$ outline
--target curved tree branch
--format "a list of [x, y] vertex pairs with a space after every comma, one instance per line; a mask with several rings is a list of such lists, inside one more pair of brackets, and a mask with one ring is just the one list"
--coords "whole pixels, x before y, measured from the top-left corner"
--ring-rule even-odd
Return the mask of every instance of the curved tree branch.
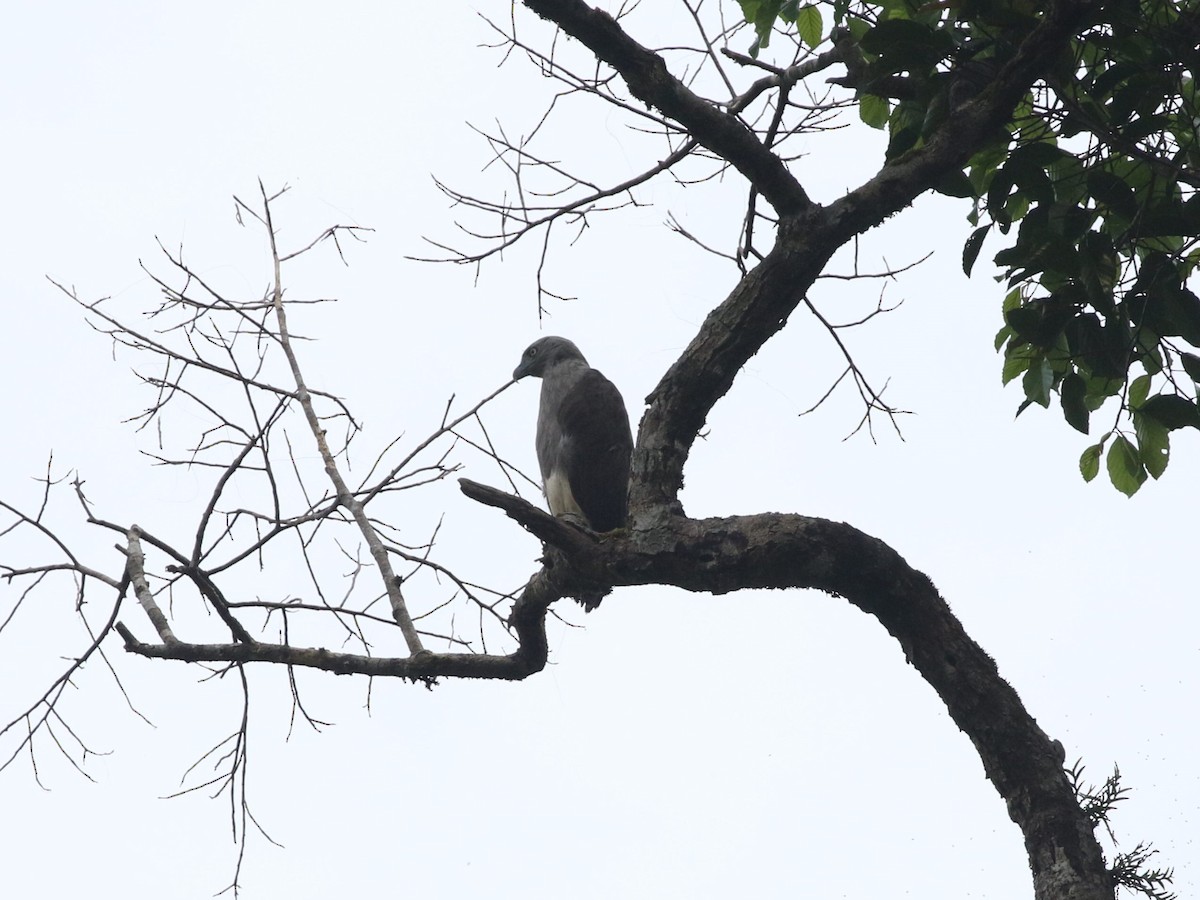
[[[1043, 732], [986, 652], [967, 635], [928, 577], [910, 566], [894, 549], [848, 524], [793, 514], [766, 514], [697, 520], [677, 516], [635, 519], [627, 534], [619, 532], [595, 542], [572, 541], [555, 544], [566, 554], [574, 577], [616, 586], [666, 584], [697, 592], [725, 593], [748, 588], [813, 588], [844, 599], [875, 618], [898, 641], [908, 661], [937, 692], [954, 722], [974, 743], [987, 774], [1025, 838], [1038, 897], [1111, 898], [1112, 893], [1090, 819], [1079, 806], [1063, 767], [1064, 749]], [[467, 496], [500, 508], [525, 526], [531, 519], [527, 503], [482, 485], [463, 483]]]
[[908, 564], [893, 548], [847, 524], [799, 515], [775, 513], [695, 520], [679, 516], [635, 518], [629, 528], [596, 540], [518, 499], [482, 484], [462, 482], [469, 497], [498, 508], [551, 543], [547, 566], [532, 578], [514, 606], [509, 622], [520, 644], [508, 655], [420, 652], [404, 658], [375, 657], [269, 643], [190, 644], [186, 642], [143, 644], [125, 626], [117, 626], [129, 651], [147, 657], [196, 662], [266, 662], [314, 668], [336, 673], [399, 677], [431, 683], [441, 677], [519, 680], [541, 670], [547, 661], [545, 614], [553, 601], [599, 584], [618, 586], [666, 584], [697, 592], [725, 593], [747, 588], [811, 588], [841, 597], [877, 619], [901, 646], [908, 660], [937, 692], [954, 722], [976, 746], [986, 772], [1024, 836], [1039, 897], [1111, 898], [1112, 894], [1092, 823], [1077, 802], [1063, 768], [1064, 749], [1041, 730], [990, 657], [968, 636], [928, 578]]
[[842, 246], [910, 204], [946, 174], [962, 166], [1010, 115], [1031, 84], [1054, 63], [1084, 16], [1102, 6], [1101, 0], [1058, 0], [1035, 27], [989, 88], [954, 111], [924, 146], [886, 165], [878, 175], [829, 206], [807, 205], [781, 218], [775, 246], [736, 286], [727, 299], [711, 312], [690, 344], [649, 395], [634, 454], [631, 505], [661, 507], [681, 512], [677, 499], [688, 454], [713, 405], [726, 394], [744, 365], [786, 322], [834, 253]]
[[524, 5], [588, 47], [598, 58], [612, 66], [621, 76], [634, 96], [678, 122], [702, 145], [735, 166], [782, 216], [797, 213], [813, 205], [804, 190], [779, 157], [766, 148], [742, 122], [694, 93], [669, 72], [662, 57], [633, 40], [611, 15], [578, 0], [524, 0]]
[[360, 674], [372, 676], [405, 678], [432, 684], [443, 677], [521, 680], [545, 668], [548, 654], [545, 626], [546, 611], [553, 602], [565, 596], [562, 585], [568, 569], [561, 567], [556, 570], [546, 569], [534, 576], [517, 599], [509, 616], [509, 624], [520, 644], [512, 654], [435, 653], [424, 649], [407, 657], [381, 657], [329, 651], [323, 648], [261, 642], [247, 643], [201, 644], [183, 642], [152, 644], [139, 640], [126, 625], [118, 623], [116, 629], [124, 640], [126, 650], [144, 657], [189, 662], [218, 662], [236, 664], [251, 662], [264, 662], [317, 669], [341, 675]]

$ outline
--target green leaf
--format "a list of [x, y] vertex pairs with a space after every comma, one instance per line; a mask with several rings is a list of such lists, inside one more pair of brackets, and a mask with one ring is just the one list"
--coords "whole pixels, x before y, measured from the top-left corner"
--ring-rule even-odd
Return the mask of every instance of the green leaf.
[[1005, 206], [1013, 187], [1013, 182], [1004, 169], [995, 172], [988, 186], [986, 201], [987, 208], [993, 219], [1001, 225], [1011, 224], [1012, 219], [1005, 211]]
[[957, 169], [953, 169], [941, 177], [934, 185], [934, 190], [947, 196], [962, 198], [975, 198], [977, 193], [971, 180], [965, 173]]
[[884, 19], [900, 18], [907, 19], [911, 17], [910, 12], [912, 5], [908, 0], [876, 0], [883, 13], [879, 18]]
[[1146, 479], [1146, 474], [1139, 457], [1137, 450], [1129, 440], [1123, 436], [1118, 436], [1109, 449], [1106, 460], [1108, 473], [1113, 486], [1128, 497], [1137, 492]]
[[1137, 360], [1148, 374], [1155, 375], [1162, 371], [1164, 362], [1159, 341], [1159, 337], [1154, 331], [1147, 327], [1142, 327], [1135, 332], [1135, 350], [1138, 354]]
[[1010, 160], [1006, 167], [1015, 166], [1022, 169], [1029, 168], [1044, 169], [1059, 161], [1067, 154], [1050, 141], [1039, 140], [1024, 144], [1014, 149], [1010, 155]]
[[1157, 421], [1170, 431], [1184, 427], [1192, 427], [1200, 429], [1200, 408], [1188, 398], [1175, 394], [1160, 394], [1148, 399], [1138, 407], [1139, 411]]
[[846, 18], [846, 25], [851, 35], [856, 41], [861, 42], [862, 38], [870, 31], [871, 25], [869, 22], [857, 16], [851, 15]]
[[744, 19], [748, 22], [752, 23], [757, 15], [760, 7], [762, 4], [761, 0], [739, 0], [739, 4], [742, 10]]
[[1147, 398], [1151, 382], [1150, 375], [1142, 375], [1131, 381], [1128, 396], [1128, 403], [1131, 409], [1137, 409], [1141, 407]]
[[1050, 362], [1043, 356], [1027, 370], [1023, 378], [1022, 385], [1026, 396], [1029, 401], [1037, 403], [1043, 407], [1048, 407], [1050, 400], [1050, 391], [1053, 384], [1054, 374]]
[[1060, 400], [1065, 419], [1075, 429], [1085, 434], [1089, 432], [1089, 410], [1086, 402], [1087, 386], [1083, 377], [1074, 371], [1064, 377], [1060, 387]]
[[1081, 279], [1091, 301], [1098, 306], [1112, 308], [1112, 292], [1119, 275], [1119, 261], [1110, 237], [1102, 232], [1089, 231], [1080, 241], [1078, 258], [1079, 262]]
[[987, 233], [990, 229], [990, 225], [980, 227], [974, 230], [964, 245], [962, 262], [964, 274], [969, 276], [976, 261]]
[[882, 129], [886, 127], [890, 113], [890, 106], [886, 99], [870, 94], [862, 94], [859, 99], [859, 114], [862, 121], [869, 126], [876, 129]]
[[1002, 384], [1006, 385], [1030, 367], [1031, 359], [1027, 354], [1029, 348], [1025, 347], [1015, 353], [1011, 352], [1012, 348], [1006, 351], [1006, 357], [1002, 367]]
[[1157, 480], [1166, 469], [1169, 459], [1169, 433], [1167, 428], [1155, 419], [1143, 413], [1135, 412], [1133, 416], [1134, 425], [1138, 440], [1140, 458], [1150, 476]]
[[1054, 199], [1054, 188], [1045, 169], [1063, 153], [1052, 145], [1040, 142], [1022, 146], [1013, 151], [1003, 169], [1007, 178], [1039, 202], [1052, 203]]
[[823, 34], [823, 24], [820, 10], [814, 5], [809, 4], [802, 7], [797, 12], [795, 21], [799, 35], [802, 41], [811, 48], [815, 48], [820, 44]]
[[998, 137], [985, 145], [969, 160], [970, 177], [977, 195], [983, 194], [988, 188], [995, 173], [1007, 158], [1008, 153], [1009, 135], [1007, 131], [1002, 131]]
[[1103, 169], [1094, 169], [1089, 173], [1087, 181], [1088, 189], [1091, 196], [1125, 221], [1132, 221], [1138, 210], [1138, 205], [1132, 188], [1126, 180]]
[[1065, 155], [1049, 165], [1047, 171], [1055, 189], [1055, 194], [1057, 202], [1074, 206], [1082, 203], [1086, 193], [1086, 182], [1083, 174], [1085, 170], [1084, 165], [1077, 157]]
[[1137, 234], [1141, 237], [1159, 237], [1195, 234], [1200, 223], [1197, 219], [1196, 212], [1178, 198], [1172, 196], [1141, 211], [1137, 224]]
[[1125, 380], [1121, 378], [1108, 378], [1093, 375], [1087, 379], [1087, 404], [1090, 411], [1096, 411], [1111, 397], [1117, 396], [1125, 387]]
[[1194, 346], [1200, 345], [1200, 299], [1190, 290], [1175, 281], [1157, 292], [1159, 310], [1155, 323], [1163, 336], [1181, 336]]
[[923, 106], [913, 101], [905, 100], [897, 104], [889, 119], [889, 142], [885, 153], [886, 159], [893, 159], [912, 149], [921, 136], [924, 111]]
[[997, 352], [1015, 334], [1009, 326], [1004, 325], [997, 333], [994, 339], [994, 348]]
[[739, 0], [745, 21], [755, 28], [756, 37], [749, 51], [752, 57], [757, 58], [760, 49], [768, 47], [772, 29], [776, 21], [782, 14], [787, 3], [783, 0]]
[[902, 71], [926, 73], [954, 50], [954, 40], [948, 31], [933, 29], [926, 25], [907, 18], [893, 18], [880, 22], [865, 35], [860, 44], [863, 51], [879, 56], [878, 66], [880, 75], [893, 74]]
[[1019, 286], [1009, 290], [1004, 299], [1002, 306], [1002, 312], [1006, 313], [1021, 306], [1023, 297]]
[[1200, 383], [1200, 357], [1190, 353], [1184, 352], [1180, 354], [1183, 367], [1186, 373], [1192, 378], [1193, 382]]
[[1085, 482], [1090, 482], [1095, 478], [1099, 470], [1099, 462], [1101, 454], [1103, 450], [1103, 442], [1087, 447], [1080, 458], [1079, 463], [1080, 472]]
[[[1132, 143], [1140, 141], [1151, 135], [1164, 130], [1169, 126], [1170, 122], [1169, 118], [1165, 116], [1145, 116], [1132, 123], [1128, 126], [1120, 130], [1120, 134], [1123, 139]], [[1143, 88], [1139, 91], [1145, 98], [1147, 89]]]
[[1072, 308], [1070, 304], [1057, 298], [1043, 298], [1032, 301], [1020, 308], [1009, 310], [1005, 313], [1005, 322], [1014, 330], [1021, 340], [1043, 347], [1051, 347], [1056, 344], [1071, 316]]

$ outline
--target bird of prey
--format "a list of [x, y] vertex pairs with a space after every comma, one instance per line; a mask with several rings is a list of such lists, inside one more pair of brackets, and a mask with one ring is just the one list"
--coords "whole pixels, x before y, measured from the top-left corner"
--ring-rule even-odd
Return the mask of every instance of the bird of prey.
[[549, 509], [555, 516], [575, 515], [595, 532], [606, 532], [625, 525], [632, 439], [626, 407], [618, 389], [602, 374], [590, 366], [575, 344], [563, 337], [547, 336], [536, 341], [525, 350], [512, 376], [515, 380], [531, 374], [542, 379], [535, 445]]

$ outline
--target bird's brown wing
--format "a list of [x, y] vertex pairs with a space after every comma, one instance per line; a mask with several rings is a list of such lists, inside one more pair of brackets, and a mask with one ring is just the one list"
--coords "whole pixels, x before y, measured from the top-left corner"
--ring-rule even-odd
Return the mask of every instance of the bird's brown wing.
[[562, 398], [557, 417], [562, 438], [557, 466], [566, 476], [575, 500], [594, 531], [603, 532], [623, 526], [626, 519], [632, 436], [624, 401], [616, 387], [596, 369], [587, 369]]

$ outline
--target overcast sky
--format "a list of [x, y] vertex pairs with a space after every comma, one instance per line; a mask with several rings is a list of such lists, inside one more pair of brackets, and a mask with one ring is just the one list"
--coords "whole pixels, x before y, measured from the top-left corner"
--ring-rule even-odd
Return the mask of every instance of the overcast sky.
[[[311, 381], [345, 398], [364, 424], [367, 448], [431, 431], [452, 393], [462, 408], [504, 383], [528, 341], [546, 332], [567, 335], [621, 388], [636, 424], [646, 394], [735, 281], [735, 269], [667, 231], [669, 213], [700, 238], [729, 248], [742, 212], [740, 184], [644, 188], [639, 208], [596, 217], [579, 242], [557, 241], [544, 275], [552, 289], [579, 299], [537, 312], [537, 239], [475, 270], [406, 260], [430, 252], [422, 237], [456, 241], [456, 215], [432, 178], [496, 197], [511, 187], [468, 122], [518, 135], [532, 131], [555, 87], [516, 57], [505, 66], [479, 13], [505, 19], [511, 4], [219, 3], [191, 6], [120, 3], [22, 4], [7, 15], [0, 114], [5, 140], [0, 282], [6, 435], [0, 497], [31, 509], [51, 450], [58, 473], [78, 470], [100, 515], [184, 535], [208, 497], [208, 473], [154, 468], [143, 455], [155, 439], [122, 423], [150, 402], [129, 367], [45, 276], [136, 314], [158, 299], [138, 260], [158, 266], [158, 238], [232, 293], [257, 297], [270, 274], [261, 236], [236, 224], [231, 196], [291, 185], [275, 215], [292, 246], [335, 223], [375, 228], [367, 243], [297, 269], [292, 296], [338, 296], [342, 301], [297, 312]], [[551, 627], [550, 666], [524, 684], [446, 683], [432, 691], [402, 683], [363, 682], [302, 672], [309, 711], [332, 727], [288, 732], [289, 696], [284, 673], [255, 668], [249, 790], [257, 819], [283, 849], [251, 835], [241, 882], [247, 898], [385, 894], [606, 898], [837, 897], [1009, 898], [1032, 895], [1021, 839], [968, 742], [880, 626], [840, 600], [810, 592], [748, 592], [716, 598], [656, 588], [619, 589], [586, 619], [573, 608]], [[1132, 792], [1113, 820], [1122, 849], [1152, 840], [1186, 897], [1200, 887], [1195, 698], [1200, 664], [1193, 515], [1200, 497], [1200, 440], [1176, 433], [1168, 473], [1133, 499], [1079, 479], [1075, 461], [1089, 440], [1038, 408], [1014, 421], [1018, 389], [1002, 389], [993, 344], [1002, 292], [982, 260], [972, 281], [958, 267], [967, 211], [960, 202], [925, 199], [860, 244], [864, 271], [931, 260], [892, 282], [821, 282], [812, 295], [834, 319], [851, 320], [882, 296], [899, 309], [847, 334], [857, 360], [903, 409], [903, 441], [884, 428], [843, 441], [861, 412], [848, 392], [801, 418], [839, 373], [837, 354], [812, 318], [801, 313], [746, 367], [690, 458], [683, 501], [692, 516], [786, 510], [847, 521], [887, 542], [930, 577], [1048, 733], [1099, 782], [1117, 763]], [[208, 897], [229, 883], [236, 858], [224, 799], [167, 799], [192, 761], [237, 726], [238, 690], [181, 665], [126, 658], [116, 640], [106, 647], [145, 723], [130, 712], [101, 664], [87, 667], [63, 710], [93, 748], [86, 782], [46, 745], [38, 756], [40, 787], [27, 760], [0, 774], [2, 896]], [[512, 588], [536, 570], [537, 541], [447, 484], [407, 496], [402, 519], [424, 535], [445, 511], [445, 552], [478, 581]], [[0, 636], [0, 719], [17, 714], [85, 643], [66, 582], [41, 593]], [[578, 105], [546, 139], [545, 152], [597, 180], [627, 177], [661, 157], [611, 109]], [[879, 135], [855, 126], [809, 139], [795, 169], [818, 201], [837, 197], [878, 160]], [[519, 383], [488, 409], [488, 431], [502, 453], [532, 473], [536, 384]], [[66, 497], [50, 511], [95, 564], [119, 573], [110, 535], [89, 535]], [[654, 4], [637, 19], [664, 44], [674, 6]], [[465, 475], [503, 486], [494, 464], [467, 454]], [[276, 595], [298, 590], [284, 570], [263, 576]], [[0, 619], [18, 592], [0, 584]], [[126, 620], [147, 639], [151, 629], [132, 610]]]

